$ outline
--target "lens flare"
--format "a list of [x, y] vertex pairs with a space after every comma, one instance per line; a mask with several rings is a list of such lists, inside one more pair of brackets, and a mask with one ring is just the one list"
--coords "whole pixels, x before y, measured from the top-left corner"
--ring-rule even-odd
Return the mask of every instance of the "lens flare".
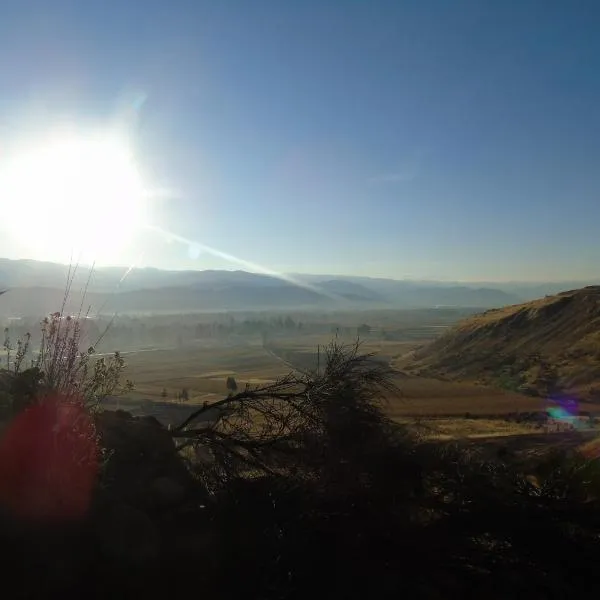
[[264, 266], [244, 259], [196, 241], [163, 229], [154, 225], [146, 225], [147, 229], [160, 235], [169, 243], [178, 242], [187, 247], [188, 255], [197, 254], [198, 257], [202, 253], [206, 253], [225, 260], [231, 263], [236, 264], [252, 272], [258, 273], [282, 280], [288, 283], [314, 292], [327, 297], [333, 300], [339, 300], [341, 296], [328, 292], [323, 289], [298, 280], [286, 274], [276, 271]]
[[28, 520], [74, 520], [83, 518], [88, 511], [99, 468], [99, 450], [94, 422], [82, 404], [59, 397], [47, 398], [23, 411], [14, 420], [0, 442], [0, 504], [14, 516]]

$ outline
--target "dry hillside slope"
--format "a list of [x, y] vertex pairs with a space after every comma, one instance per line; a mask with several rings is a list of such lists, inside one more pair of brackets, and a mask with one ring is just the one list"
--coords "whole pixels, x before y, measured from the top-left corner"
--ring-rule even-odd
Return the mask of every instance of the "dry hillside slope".
[[419, 350], [408, 364], [398, 366], [412, 372], [455, 379], [472, 380], [539, 395], [547, 395], [561, 391], [575, 391], [583, 396], [600, 398], [600, 285], [566, 292], [527, 303], [487, 311], [466, 319], [431, 344]]

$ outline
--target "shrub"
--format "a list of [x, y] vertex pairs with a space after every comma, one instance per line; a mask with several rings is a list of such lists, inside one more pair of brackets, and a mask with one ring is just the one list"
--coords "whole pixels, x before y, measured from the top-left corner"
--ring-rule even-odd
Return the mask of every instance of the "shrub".
[[[289, 468], [322, 469], [326, 464], [335, 465], [364, 451], [365, 446], [376, 438], [387, 422], [380, 409], [381, 396], [386, 390], [398, 392], [392, 382], [392, 373], [386, 364], [374, 361], [372, 355], [361, 355], [358, 343], [347, 346], [334, 341], [325, 350], [325, 368], [318, 371], [293, 372], [271, 384], [253, 388], [248, 386], [242, 391], [196, 410], [182, 423], [173, 429], [173, 435], [179, 442], [181, 448], [202, 446], [210, 450], [214, 457], [212, 477], [217, 481], [224, 481], [250, 470], [266, 473], [284, 472]], [[207, 411], [215, 417], [208, 425], [202, 420]]]
[[[68, 314], [66, 310], [67, 302], [77, 267], [70, 269], [61, 310], [44, 318], [41, 323], [41, 339], [36, 353], [32, 351], [30, 333], [12, 345], [8, 330], [5, 330], [4, 348], [7, 354], [6, 366], [0, 373], [0, 392], [9, 398], [14, 412], [18, 412], [31, 403], [42, 400], [46, 397], [60, 397], [67, 401], [78, 401], [91, 408], [97, 407], [104, 398], [131, 390], [134, 385], [129, 381], [122, 382], [125, 362], [119, 351], [108, 357], [96, 357], [95, 347], [106, 332], [92, 345], [84, 347], [83, 324], [89, 313], [83, 313], [83, 304], [75, 316]], [[24, 369], [28, 361], [30, 366]]]
[[231, 393], [235, 393], [236, 392], [238, 388], [237, 383], [234, 377], [230, 376], [228, 376], [226, 380], [226, 387]]

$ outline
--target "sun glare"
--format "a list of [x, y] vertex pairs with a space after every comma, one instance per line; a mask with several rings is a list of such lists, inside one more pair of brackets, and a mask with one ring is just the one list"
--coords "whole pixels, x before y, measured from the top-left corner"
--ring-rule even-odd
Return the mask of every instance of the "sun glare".
[[63, 136], [35, 143], [14, 152], [0, 166], [0, 207], [2, 211], [2, 220], [12, 236], [39, 258], [50, 260], [68, 260], [72, 256], [75, 260], [94, 261], [102, 265], [118, 261], [121, 254], [133, 241], [144, 221], [145, 197], [143, 182], [128, 144], [116, 136], [105, 135], [101, 136]]

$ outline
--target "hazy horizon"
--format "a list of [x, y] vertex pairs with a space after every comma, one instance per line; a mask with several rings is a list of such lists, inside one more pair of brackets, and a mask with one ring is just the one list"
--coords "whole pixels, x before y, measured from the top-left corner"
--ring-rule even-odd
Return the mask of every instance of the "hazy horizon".
[[[461, 1], [340, 3], [327, 1], [228, 3], [201, 2], [129, 3], [7, 2], [0, 25], [0, 61], [4, 72], [0, 117], [0, 256], [69, 261], [71, 244], [79, 244], [100, 264], [171, 269], [237, 269], [278, 273], [301, 272], [409, 279], [484, 282], [596, 280], [600, 261], [597, 229], [600, 218], [598, 160], [600, 156], [600, 5], [590, 0], [574, 3], [528, 1], [496, 3]], [[97, 132], [116, 134], [119, 142], [101, 148], [85, 145]], [[67, 132], [76, 140], [57, 158], [55, 141]], [[63, 201], [61, 177], [78, 179], [68, 188], [76, 203]], [[127, 148], [118, 162], [112, 154]]]
[[[222, 271], [235, 272], [239, 271], [275, 277], [281, 276], [287, 279], [297, 277], [337, 278], [384, 279], [399, 281], [408, 281], [418, 283], [435, 283], [502, 286], [503, 285], [548, 285], [558, 284], [589, 285], [600, 284], [600, 276], [583, 279], [509, 279], [505, 280], [477, 279], [472, 280], [464, 279], [407, 277], [389, 277], [370, 274], [358, 274], [350, 272], [335, 272], [315, 271], [307, 272], [293, 271], [281, 273], [266, 271], [246, 269], [240, 267], [218, 268], [183, 267], [177, 268], [167, 268], [152, 266], [134, 267], [116, 264], [98, 266], [91, 263], [77, 263], [78, 270], [98, 269], [111, 269], [122, 270], [124, 275], [133, 270], [151, 270], [181, 272], [186, 271]], [[57, 264], [69, 268], [70, 262], [49, 261], [27, 258], [11, 258], [0, 255], [0, 260], [23, 261], [30, 261], [38, 263]]]

